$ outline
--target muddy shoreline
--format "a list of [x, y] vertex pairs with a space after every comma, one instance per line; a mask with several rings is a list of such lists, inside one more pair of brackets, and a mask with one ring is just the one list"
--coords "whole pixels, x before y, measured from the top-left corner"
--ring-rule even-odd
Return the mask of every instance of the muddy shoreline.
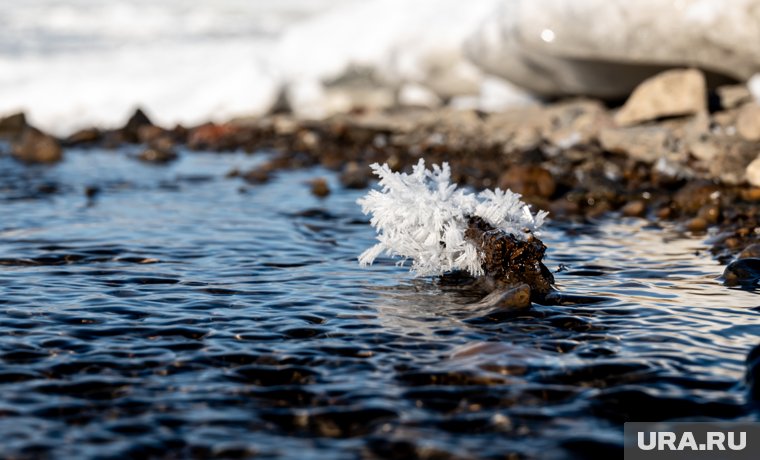
[[[271, 151], [275, 154], [262, 166], [248, 171], [231, 170], [227, 176], [252, 184], [264, 183], [280, 171], [319, 165], [339, 172], [344, 188], [365, 188], [371, 184], [369, 163], [387, 162], [392, 169], [408, 169], [422, 157], [430, 163], [450, 162], [455, 182], [478, 188], [509, 187], [537, 209], [549, 210], [551, 219], [592, 220], [608, 213], [645, 218], [654, 225], [663, 220], [676, 221], [685, 233], [714, 235], [710, 240], [712, 255], [725, 264], [744, 251], [744, 256], [757, 257], [757, 248], [752, 246], [760, 242], [758, 206], [760, 193], [753, 162], [760, 151], [759, 117], [752, 118], [758, 107], [744, 87], [726, 87], [708, 95], [713, 104], [673, 102], [678, 110], [647, 111], [647, 107], [631, 108], [633, 97], [621, 108], [607, 108], [600, 100], [574, 99], [491, 114], [468, 110], [407, 108], [380, 111], [362, 110], [320, 121], [300, 120], [286, 114], [167, 129], [156, 125], [139, 109], [122, 128], [113, 130], [85, 129], [59, 140], [28, 126], [23, 113], [0, 120], [0, 137], [10, 142], [7, 153], [26, 163], [53, 163], [62, 160], [66, 147], [114, 149], [126, 144], [139, 144], [141, 152], [135, 159], [158, 164], [174, 161], [180, 149], [221, 152], [242, 150], [248, 152]], [[330, 193], [323, 181], [312, 184], [314, 194], [324, 196]]]

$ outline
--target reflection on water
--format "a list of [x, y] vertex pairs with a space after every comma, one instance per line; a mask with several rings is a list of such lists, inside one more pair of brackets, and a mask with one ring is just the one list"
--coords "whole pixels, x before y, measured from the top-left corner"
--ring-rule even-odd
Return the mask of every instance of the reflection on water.
[[[416, 279], [387, 259], [361, 270], [354, 257], [372, 242], [373, 232], [354, 202], [360, 193], [337, 188], [325, 201], [309, 195], [308, 180], [319, 175], [333, 179], [326, 171], [289, 172], [264, 185], [250, 188], [224, 176], [232, 167], [247, 168], [262, 156], [187, 154], [169, 167], [154, 167], [109, 152], [71, 152], [62, 165], [46, 168], [22, 167], [0, 156], [0, 356], [0, 427], [5, 455], [86, 458], [98, 456], [244, 456], [353, 459], [357, 457], [436, 458], [501, 458], [512, 452], [529, 457], [564, 458], [571, 454], [616, 452], [622, 438], [621, 422], [683, 418], [758, 419], [743, 388], [744, 358], [760, 337], [757, 293], [726, 288], [716, 280], [723, 268], [703, 252], [702, 242], [638, 220], [605, 220], [591, 224], [550, 224], [544, 234], [548, 263], [562, 292], [579, 296], [560, 305], [535, 305], [527, 311], [480, 312], [475, 293], [428, 279]], [[98, 191], [87, 199], [85, 187]]]

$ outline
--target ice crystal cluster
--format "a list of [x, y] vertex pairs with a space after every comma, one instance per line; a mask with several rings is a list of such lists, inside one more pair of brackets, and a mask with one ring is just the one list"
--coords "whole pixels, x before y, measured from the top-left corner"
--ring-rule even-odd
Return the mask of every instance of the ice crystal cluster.
[[495, 227], [521, 238], [537, 231], [548, 213], [541, 211], [534, 215], [526, 204], [520, 200], [520, 195], [507, 190], [486, 190], [478, 194], [466, 192], [450, 182], [451, 170], [446, 162], [441, 166], [433, 165], [432, 170], [427, 170], [421, 158], [411, 174], [392, 172], [388, 165], [372, 164], [371, 168], [380, 179], [380, 190], [373, 190], [357, 201], [365, 214], [371, 214], [371, 225], [376, 228], [378, 243], [361, 254], [359, 261], [362, 266], [370, 265], [381, 254], [402, 258], [399, 265], [410, 259], [414, 260], [411, 269], [419, 275], [434, 275], [456, 270], [465, 270], [475, 277], [484, 274], [481, 264], [482, 256], [476, 246], [465, 238], [469, 217], [479, 216]]

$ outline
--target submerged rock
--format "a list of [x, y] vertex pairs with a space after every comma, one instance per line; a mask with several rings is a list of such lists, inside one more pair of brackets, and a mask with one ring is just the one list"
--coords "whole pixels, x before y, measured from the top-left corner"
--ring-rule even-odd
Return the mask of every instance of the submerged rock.
[[519, 286], [525, 284], [530, 287], [532, 299], [541, 299], [553, 290], [554, 277], [542, 261], [546, 248], [542, 241], [530, 234], [526, 240], [521, 240], [513, 235], [494, 227], [480, 217], [471, 217], [465, 234], [466, 238], [474, 243], [483, 257], [482, 266], [486, 276], [494, 282], [498, 288], [513, 286]]
[[478, 309], [484, 308], [505, 309], [524, 309], [530, 307], [531, 303], [531, 289], [529, 285], [525, 284], [521, 284], [514, 287], [506, 288], [498, 288], [476, 303], [467, 306]]

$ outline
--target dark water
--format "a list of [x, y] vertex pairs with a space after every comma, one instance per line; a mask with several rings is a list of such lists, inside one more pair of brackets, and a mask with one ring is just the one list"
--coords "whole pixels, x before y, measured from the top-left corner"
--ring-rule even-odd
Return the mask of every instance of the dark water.
[[[323, 201], [310, 195], [307, 180], [329, 173], [316, 170], [283, 174], [269, 184], [241, 189], [241, 182], [223, 177], [233, 167], [246, 168], [261, 157], [186, 153], [178, 163], [164, 167], [148, 166], [114, 153], [71, 152], [63, 164], [50, 168], [27, 168], [0, 156], [0, 456], [7, 458], [217, 457], [368, 458], [505, 458], [510, 452], [530, 458], [561, 458], [618, 452], [622, 421], [684, 418], [759, 419], [743, 384], [745, 356], [760, 341], [759, 300], [757, 293], [726, 288], [716, 279], [723, 269], [702, 252], [702, 241], [639, 221], [610, 219], [590, 225], [550, 225], [543, 237], [549, 248], [547, 263], [563, 291], [588, 297], [576, 305], [535, 306], [529, 311], [493, 314], [468, 305], [479, 299], [471, 293], [413, 277], [387, 259], [361, 270], [354, 258], [373, 241], [374, 233], [354, 202], [361, 192], [342, 191], [332, 182], [334, 193]], [[85, 198], [84, 187], [98, 188], [94, 199]]]

